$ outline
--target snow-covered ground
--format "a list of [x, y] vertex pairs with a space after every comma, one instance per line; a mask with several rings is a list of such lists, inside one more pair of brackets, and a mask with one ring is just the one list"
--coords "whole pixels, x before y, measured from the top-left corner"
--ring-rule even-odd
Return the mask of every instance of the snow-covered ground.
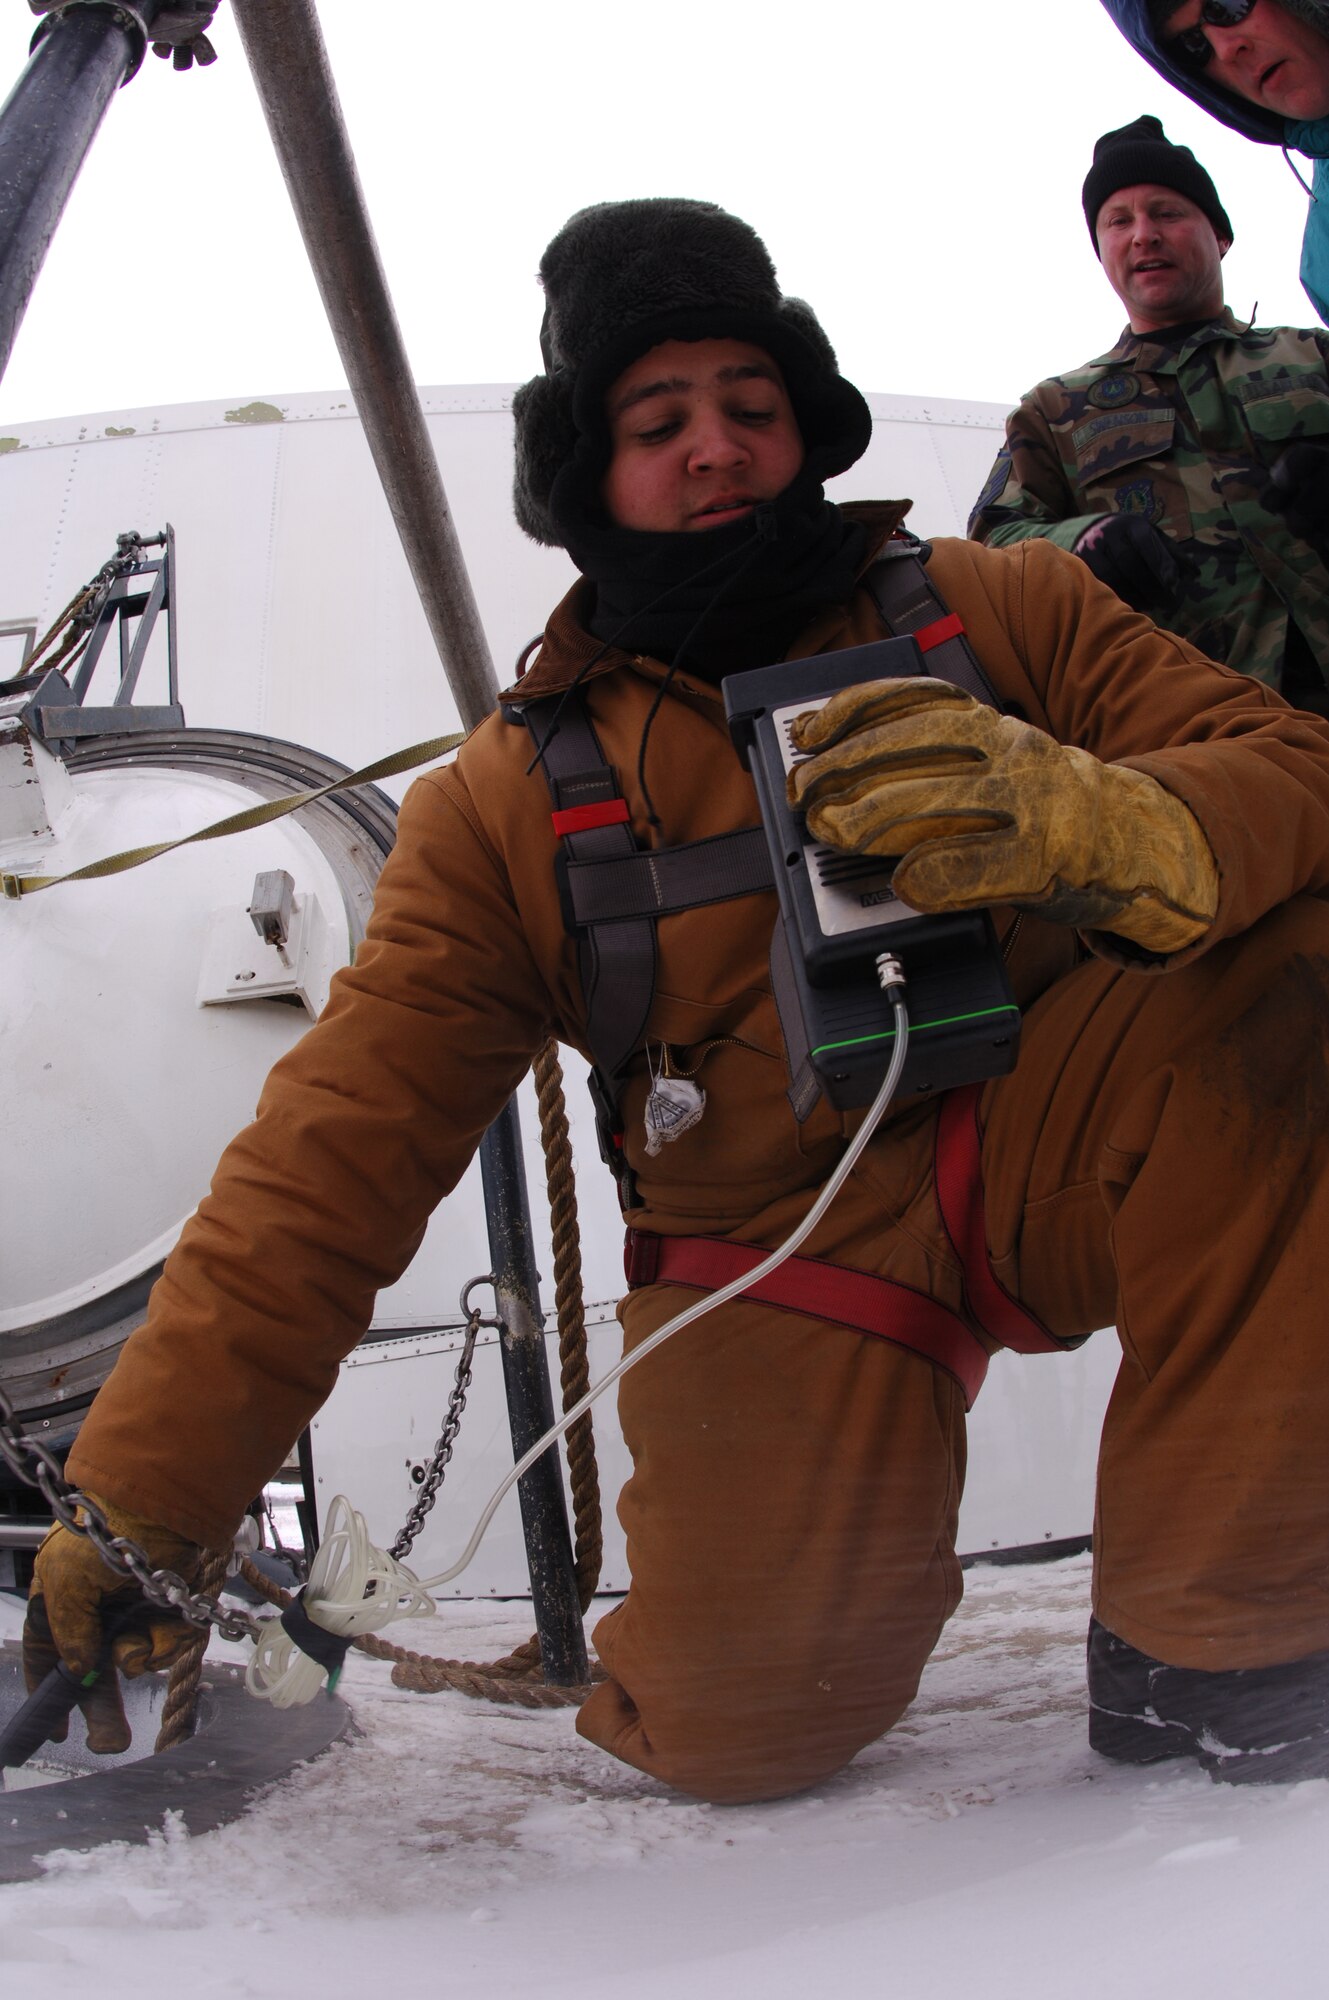
[[[362, 1733], [259, 1799], [242, 1822], [195, 1840], [165, 1825], [149, 1846], [50, 1856], [44, 1881], [0, 1889], [0, 1990], [54, 2000], [137, 2000], [166, 1991], [249, 2000], [421, 1993], [457, 2000], [506, 2000], [528, 1989], [543, 2000], [757, 2000], [862, 1994], [900, 2000], [1148, 2000], [1322, 1999], [1328, 1989], [1322, 1896], [1329, 1853], [1329, 1780], [1271, 1789], [1220, 1787], [1185, 1762], [1132, 1771], [1095, 1758], [1085, 1740], [1082, 1651], [1087, 1618], [1088, 1557], [1053, 1564], [970, 1571], [966, 1596], [903, 1723], [832, 1783], [794, 1801], [736, 1809], [705, 1808], [674, 1795], [581, 1744], [568, 1712], [533, 1713], [393, 1690], [387, 1668], [352, 1654], [343, 1685]], [[414, 1647], [491, 1658], [530, 1631], [526, 1606], [453, 1605], [436, 1628], [412, 1626]]]

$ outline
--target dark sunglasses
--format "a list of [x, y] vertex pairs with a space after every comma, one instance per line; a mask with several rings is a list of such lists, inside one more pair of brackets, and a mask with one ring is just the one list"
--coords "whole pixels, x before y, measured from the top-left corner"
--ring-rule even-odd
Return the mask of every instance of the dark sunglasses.
[[1163, 43], [1165, 52], [1179, 67], [1196, 73], [1206, 66], [1213, 54], [1212, 46], [1204, 32], [1204, 24], [1232, 28], [1247, 18], [1256, 4], [1256, 0], [1202, 0], [1200, 22]]

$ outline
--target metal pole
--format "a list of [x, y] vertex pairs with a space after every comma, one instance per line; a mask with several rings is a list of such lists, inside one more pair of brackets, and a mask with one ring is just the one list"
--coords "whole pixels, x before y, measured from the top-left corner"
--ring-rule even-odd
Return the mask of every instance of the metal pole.
[[[493, 710], [497, 695], [496, 675], [385, 279], [312, 0], [233, 0], [233, 10], [315, 277], [392, 515], [463, 723], [472, 728]], [[497, 1291], [505, 1385], [515, 1455], [520, 1456], [554, 1420], [516, 1104], [510, 1101], [483, 1140], [480, 1157]], [[519, 1484], [528, 1566], [546, 1677], [557, 1685], [585, 1680], [587, 1663], [557, 1451], [551, 1449]]]
[[[504, 1325], [500, 1343], [514, 1459], [523, 1455], [554, 1421], [520, 1134], [514, 1100], [481, 1141], [480, 1160], [498, 1315]], [[577, 1685], [587, 1680], [588, 1666], [558, 1449], [552, 1445], [517, 1484], [544, 1675], [552, 1685]]]
[[374, 239], [313, 0], [233, 0], [233, 11], [320, 293], [402, 545], [464, 725], [473, 728], [496, 704], [497, 680]]
[[133, 8], [79, 3], [45, 21], [38, 30], [27, 66], [0, 111], [0, 377], [4, 371], [53, 234], [114, 91], [137, 70], [146, 46], [144, 27], [156, 15], [163, 0], [143, 0]]

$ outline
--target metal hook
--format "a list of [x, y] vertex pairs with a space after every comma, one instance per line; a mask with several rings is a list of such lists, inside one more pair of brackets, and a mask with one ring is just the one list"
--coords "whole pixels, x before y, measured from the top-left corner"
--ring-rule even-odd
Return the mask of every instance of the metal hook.
[[496, 1280], [493, 1273], [477, 1276], [468, 1281], [461, 1291], [459, 1304], [462, 1316], [468, 1322], [474, 1318], [477, 1325], [502, 1331], [503, 1323], [499, 1317], [483, 1318], [470, 1303], [470, 1294], [476, 1286], [485, 1285], [496, 1286]]

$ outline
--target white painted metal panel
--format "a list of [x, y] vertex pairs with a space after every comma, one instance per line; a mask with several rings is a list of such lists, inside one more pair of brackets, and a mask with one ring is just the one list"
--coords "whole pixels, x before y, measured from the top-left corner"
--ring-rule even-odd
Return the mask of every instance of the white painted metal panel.
[[[340, 931], [337, 963], [346, 963], [350, 947], [337, 874], [308, 833], [290, 820], [163, 857], [149, 868], [0, 905], [0, 1071], [5, 1081], [7, 1176], [5, 1248], [0, 1269], [0, 1332], [51, 1318], [125, 1282], [162, 1257], [208, 1184], [221, 1147], [250, 1116], [266, 1072], [309, 1025], [303, 1011], [271, 1000], [204, 1009], [196, 998], [209, 918], [216, 909], [246, 910], [256, 873], [284, 867]], [[76, 826], [45, 859], [50, 872], [61, 872], [125, 848], [171, 839], [257, 802], [251, 790], [197, 773], [111, 769], [76, 774]]]

